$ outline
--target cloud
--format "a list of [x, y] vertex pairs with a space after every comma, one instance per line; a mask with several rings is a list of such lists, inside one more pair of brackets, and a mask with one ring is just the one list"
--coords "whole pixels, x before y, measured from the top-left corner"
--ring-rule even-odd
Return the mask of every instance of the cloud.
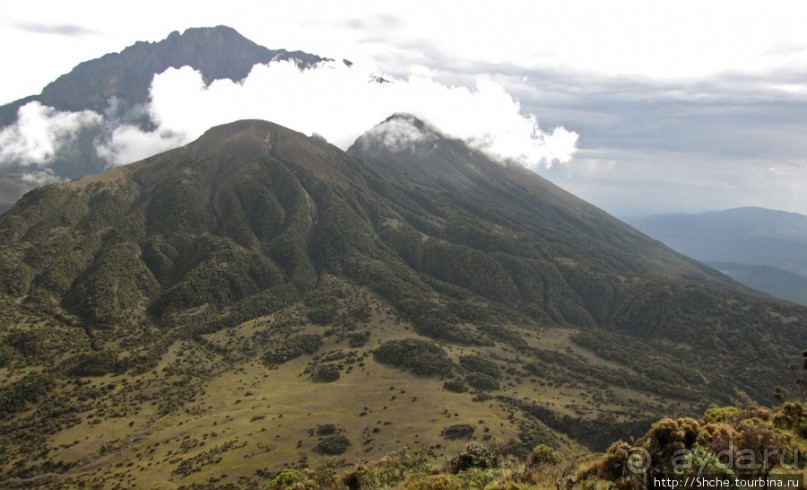
[[[336, 62], [324, 63], [313, 69], [301, 71], [291, 62], [277, 62], [267, 65], [257, 65], [246, 79], [238, 83], [221, 79], [205, 85], [200, 73], [188, 67], [172, 69], [154, 77], [148, 103], [127, 109], [112, 97], [103, 115], [91, 111], [62, 112], [35, 101], [20, 107], [16, 123], [0, 130], [0, 167], [36, 167], [21, 178], [29, 184], [40, 185], [98, 170], [104, 167], [126, 164], [181, 145], [195, 139], [212, 126], [247, 118], [267, 119], [308, 134], [318, 134], [345, 150], [359, 136], [393, 113], [407, 112], [427, 121], [446, 135], [459, 138], [499, 159], [516, 161], [531, 168], [569, 161], [576, 149], [577, 134], [560, 127], [546, 133], [540, 129], [534, 116], [522, 112], [520, 104], [498, 84], [484, 78], [477, 79], [473, 88], [443, 84], [426, 77], [400, 79], [385, 75], [383, 79], [373, 70]], [[152, 120], [155, 130], [145, 131], [140, 124], [145, 116]], [[415, 135], [410, 135], [395, 144], [407, 145]]]
[[[12, 165], [35, 166], [38, 172], [52, 168], [54, 177], [76, 176], [93, 170], [75, 161], [69, 169], [66, 160], [79, 135], [95, 145], [97, 156], [109, 165], [126, 164], [191, 141], [212, 126], [246, 118], [267, 119], [308, 134], [316, 133], [343, 148], [391, 114], [407, 111], [449, 136], [462, 138], [498, 158], [515, 160], [607, 211], [623, 215], [675, 211], [700, 211], [752, 204], [807, 213], [801, 191], [807, 183], [807, 144], [801, 136], [807, 128], [804, 116], [807, 102], [802, 95], [779, 89], [784, 83], [806, 87], [798, 71], [780, 71], [774, 79], [740, 73], [685, 83], [622, 77], [599, 77], [578, 73], [557, 73], [504, 66], [483, 66], [485, 72], [499, 72], [494, 80], [479, 75], [479, 71], [435, 73], [439, 78], [382, 75], [391, 83], [378, 83], [378, 72], [359, 63], [350, 68], [335, 62], [302, 72], [288, 62], [255, 67], [244, 82], [217, 81], [207, 86], [192, 68], [172, 69], [154, 78], [149, 104], [132, 108], [120, 107], [113, 100], [103, 116], [91, 112], [61, 113], [35, 102], [23, 107], [16, 125], [0, 130], [0, 167]], [[155, 123], [155, 131], [144, 131], [139, 124], [146, 115]], [[405, 147], [414, 135], [398, 134], [392, 143]], [[29, 182], [48, 182], [47, 175], [31, 173]], [[548, 129], [541, 128], [532, 114], [537, 114]], [[561, 127], [568, 124], [584, 136]]]
[[420, 129], [415, 126], [411, 116], [399, 115], [375, 126], [366, 133], [370, 137], [368, 141], [376, 141], [393, 152], [415, 151], [419, 143], [425, 142], [431, 139], [426, 128]]
[[58, 151], [74, 142], [83, 128], [102, 125], [103, 120], [102, 116], [92, 111], [70, 112], [61, 112], [34, 101], [20, 107], [16, 123], [0, 130], [0, 166], [20, 165], [25, 166], [46, 166], [53, 161]]
[[751, 205], [794, 211], [807, 215], [807, 202], [801, 195], [807, 183], [807, 141], [803, 136], [807, 130], [807, 89], [803, 70], [789, 69], [766, 74], [727, 73], [707, 79], [686, 81], [657, 80], [627, 76], [612, 77], [586, 73], [527, 70], [516, 66], [488, 65], [464, 73], [454, 70], [450, 75], [438, 74], [441, 81], [451, 79], [456, 83], [466, 83], [480, 72], [497, 72], [495, 80], [520, 101], [523, 112], [539, 114], [542, 124], [549, 127], [563, 123], [581, 134], [574, 157], [566, 165], [533, 169], [558, 185], [609, 212], [621, 215], [635, 215], [659, 212], [695, 212]]
[[266, 119], [308, 134], [318, 133], [344, 150], [364, 132], [393, 113], [410, 113], [428, 122], [447, 135], [463, 139], [496, 158], [512, 160], [533, 168], [558, 162], [567, 162], [574, 154], [577, 134], [561, 127], [544, 133], [533, 116], [522, 112], [520, 104], [498, 84], [480, 77], [473, 88], [445, 85], [428, 78], [412, 76], [404, 79], [383, 75], [386, 83], [379, 82], [379, 75], [371, 68], [356, 65], [348, 67], [338, 62], [323, 62], [315, 68], [301, 71], [291, 62], [277, 62], [267, 65], [257, 65], [243, 82], [216, 80], [206, 87], [199, 73], [188, 67], [170, 69], [154, 78], [151, 89], [150, 116], [157, 126], [154, 132], [144, 132], [133, 125], [119, 128], [99, 152], [118, 165], [143, 157], [158, 149], [165, 149], [196, 138], [211, 126], [249, 118]]
[[45, 169], [25, 173], [20, 176], [20, 180], [23, 182], [33, 186], [39, 186], [64, 182], [64, 179], [55, 175], [51, 169]]
[[170, 131], [161, 131], [145, 132], [135, 125], [124, 124], [115, 128], [111, 132], [103, 141], [99, 140], [96, 146], [96, 153], [110, 165], [115, 166], [133, 162], [158, 153], [180, 146], [187, 141], [187, 137], [182, 134], [171, 133]]
[[60, 35], [70, 37], [80, 37], [97, 34], [95, 30], [82, 26], [74, 24], [50, 24], [28, 22], [24, 23], [16, 23], [15, 27], [21, 30], [32, 33], [39, 34]]
[[383, 30], [388, 32], [391, 29], [399, 29], [405, 27], [404, 21], [399, 17], [387, 14], [379, 14], [372, 16], [356, 17], [337, 21], [337, 24], [341, 24], [348, 28], [358, 30], [364, 33], [369, 30]]

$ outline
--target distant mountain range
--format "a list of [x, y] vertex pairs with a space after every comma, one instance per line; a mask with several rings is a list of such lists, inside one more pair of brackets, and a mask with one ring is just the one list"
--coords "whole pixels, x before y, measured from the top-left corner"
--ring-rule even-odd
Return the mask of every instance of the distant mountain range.
[[474, 438], [524, 456], [540, 442], [570, 453], [605, 448], [614, 440], [641, 433], [661, 415], [697, 415], [708, 405], [741, 396], [770, 401], [775, 386], [791, 383], [787, 367], [807, 343], [807, 308], [777, 303], [662, 245], [520, 166], [504, 166], [410, 115], [395, 115], [368, 131], [347, 151], [266, 121], [241, 121], [213, 128], [189, 145], [123, 167], [30, 192], [0, 218], [0, 367], [6, 375], [0, 382], [0, 485], [48, 484], [52, 489], [122, 483], [132, 487], [223, 484], [252, 489], [285, 467], [316, 467], [335, 455], [353, 463], [408, 447], [425, 447], [435, 454], [454, 454]]
[[800, 214], [754, 207], [745, 207], [721, 211], [715, 211], [698, 214], [672, 214], [622, 218], [628, 223], [644, 233], [663, 242], [677, 251], [714, 267], [742, 283], [777, 297], [802, 304], [807, 304], [807, 217]]
[[[16, 122], [20, 107], [35, 101], [59, 111], [92, 111], [104, 119], [104, 124], [134, 123], [148, 129], [152, 123], [144, 110], [153, 78], [167, 69], [188, 66], [200, 71], [206, 84], [218, 79], [243, 80], [255, 65], [280, 60], [291, 60], [304, 69], [326, 59], [303, 51], [272, 50], [256, 44], [229, 27], [220, 26], [210, 28], [190, 28], [181, 33], [173, 32], [164, 40], [157, 42], [138, 42], [117, 53], [110, 53], [100, 58], [84, 62], [46, 86], [39, 95], [34, 95], [0, 106], [0, 129]], [[60, 149], [48, 166], [50, 180], [70, 179], [105, 170], [108, 164], [95, 152], [94, 141], [102, 136], [100, 124], [97, 128], [83, 128], [72, 144]], [[0, 162], [0, 213], [10, 206], [23, 194], [38, 183], [25, 177], [33, 168], [12, 161]]]

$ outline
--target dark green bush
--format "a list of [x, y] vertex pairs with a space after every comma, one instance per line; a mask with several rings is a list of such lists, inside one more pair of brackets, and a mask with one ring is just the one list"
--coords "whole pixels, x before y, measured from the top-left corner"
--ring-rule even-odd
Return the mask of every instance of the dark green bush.
[[479, 390], [497, 390], [500, 386], [498, 381], [494, 378], [486, 374], [480, 373], [475, 372], [468, 375], [466, 378], [467, 383], [472, 387]]
[[317, 453], [325, 455], [338, 455], [344, 453], [350, 445], [349, 440], [343, 435], [339, 434], [335, 434], [324, 437], [314, 448]]
[[469, 389], [467, 384], [459, 380], [451, 380], [444, 383], [443, 388], [448, 391], [456, 393], [463, 393], [468, 391]]
[[373, 352], [375, 359], [380, 362], [393, 365], [402, 369], [409, 370], [418, 375], [447, 375], [452, 371], [453, 365], [450, 359], [440, 346], [433, 342], [415, 339], [399, 339], [386, 342]]
[[358, 321], [365, 322], [369, 321], [371, 318], [371, 310], [368, 304], [362, 304], [350, 308], [348, 311], [349, 316]]
[[484, 469], [497, 467], [500, 463], [500, 459], [499, 454], [477, 443], [469, 443], [461, 453], [450, 462], [449, 469], [452, 473], [459, 473], [474, 468]]
[[119, 372], [123, 370], [123, 366], [117, 359], [114, 353], [108, 352], [92, 352], [90, 353], [80, 354], [70, 359], [66, 363], [67, 366], [66, 373], [71, 376], [102, 376], [106, 374]]
[[333, 424], [325, 424], [321, 425], [318, 425], [316, 431], [317, 435], [322, 436], [326, 436], [334, 434], [337, 432], [337, 427]]
[[526, 370], [526, 371], [535, 376], [540, 376], [544, 374], [544, 370], [538, 364], [534, 363], [527, 363], [529, 364], [524, 364], [523, 366]]
[[278, 347], [264, 356], [264, 362], [269, 365], [281, 364], [297, 357], [303, 354], [312, 354], [318, 350], [322, 343], [321, 336], [314, 334], [308, 335], [301, 335], [289, 338]]
[[349, 346], [353, 348], [357, 348], [362, 346], [366, 344], [370, 337], [370, 332], [365, 330], [366, 331], [354, 332], [348, 335]]
[[527, 343], [521, 335], [514, 331], [498, 325], [482, 325], [478, 327], [480, 331], [489, 336], [518, 348], [524, 348], [528, 346]]
[[320, 325], [326, 325], [332, 322], [336, 316], [337, 312], [337, 305], [333, 304], [328, 305], [321, 305], [308, 312], [308, 318], [314, 323]]
[[479, 355], [460, 356], [460, 365], [467, 370], [472, 372], [485, 374], [493, 378], [499, 378], [501, 373], [499, 368], [496, 363]]
[[312, 373], [312, 379], [316, 381], [323, 382], [332, 382], [340, 379], [341, 371], [338, 365], [332, 364], [323, 364], [314, 369]]
[[4, 343], [12, 347], [24, 355], [28, 357], [36, 356], [42, 352], [42, 340], [38, 334], [34, 332], [15, 329], [10, 331], [4, 340]]
[[468, 424], [456, 424], [445, 428], [441, 432], [441, 436], [448, 440], [467, 439], [471, 438], [475, 430], [475, 426]]
[[53, 379], [49, 376], [32, 373], [4, 387], [0, 391], [0, 414], [9, 414], [19, 412], [25, 409], [28, 404], [36, 402], [42, 398], [54, 385]]

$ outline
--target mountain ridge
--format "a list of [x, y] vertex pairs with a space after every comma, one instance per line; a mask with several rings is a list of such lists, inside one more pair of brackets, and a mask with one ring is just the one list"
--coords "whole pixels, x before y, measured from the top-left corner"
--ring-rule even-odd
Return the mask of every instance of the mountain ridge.
[[[705, 263], [730, 262], [747, 266], [753, 269], [757, 279], [748, 275], [751, 269], [734, 274], [734, 278], [752, 287], [757, 286], [767, 293], [804, 304], [807, 300], [803, 293], [793, 295], [781, 294], [795, 284], [786, 277], [788, 273], [807, 279], [807, 216], [800, 214], [755, 207], [746, 207], [695, 214], [674, 214], [639, 217], [624, 217], [625, 221], [641, 231], [663, 242], [679, 252]], [[767, 270], [759, 266], [769, 266], [777, 270]]]
[[188, 28], [182, 33], [175, 31], [161, 41], [151, 42], [137, 42], [117, 53], [109, 53], [98, 58], [80, 63], [69, 72], [46, 85], [39, 95], [28, 96], [0, 107], [0, 126], [5, 126], [16, 120], [18, 108], [25, 104], [35, 100], [61, 111], [73, 111], [90, 110], [102, 114], [109, 108], [109, 98], [114, 97], [126, 106], [117, 109], [122, 112], [146, 101], [153, 76], [171, 67], [178, 68], [189, 66], [201, 72], [204, 80], [208, 84], [217, 79], [243, 80], [255, 64], [267, 63], [278, 60], [291, 60], [303, 69], [326, 59], [302, 51], [272, 50], [254, 43], [230, 27], [220, 25], [215, 27]]
[[0, 383], [0, 464], [8, 478], [30, 478], [54, 471], [53, 485], [127, 481], [133, 486], [203, 483], [213, 476], [235, 484], [239, 478], [269, 478], [284, 467], [317, 464], [333, 453], [355, 462], [406, 445], [445, 454], [474, 439], [500, 443], [515, 455], [542, 443], [569, 452], [603, 448], [617, 438], [640, 433], [661, 415], [698, 413], [709, 404], [730, 401], [739, 391], [761, 401], [772, 398], [772, 387], [787, 381], [786, 364], [800, 353], [793, 345], [807, 343], [805, 308], [770, 301], [702, 265], [673, 252], [528, 171], [495, 162], [459, 141], [435, 134], [426, 149], [357, 145], [349, 152], [270, 122], [247, 120], [212, 128], [195, 142], [106, 173], [32, 190], [0, 219], [0, 370], [10, 375]]
[[[546, 247], [557, 248], [561, 234], [584, 232], [594, 238], [578, 239], [577, 248], [608, 246], [612, 257], [610, 267], [623, 273], [641, 271], [669, 279], [695, 278], [736, 291], [741, 291], [737, 284], [696, 263], [670, 253], [664, 248], [646, 240], [606, 214], [566, 193], [547, 181], [520, 168], [503, 166], [472, 150], [459, 141], [441, 137], [435, 147], [439, 151], [425, 155], [435, 169], [449, 169], [447, 178], [431, 175], [426, 178], [437, 178], [437, 185], [452, 192], [464, 212], [468, 209], [512, 230], [517, 226], [513, 223], [528, 223], [533, 215], [540, 214], [541, 220], [528, 225], [536, 235], [550, 237], [540, 239]], [[299, 188], [307, 207], [316, 206], [316, 202], [306, 184], [314, 179], [334, 184], [353, 186], [365, 192], [373, 192], [371, 179], [378, 179], [378, 175], [366, 174], [368, 170], [380, 169], [404, 179], [412, 175], [397, 163], [384, 166], [381, 162], [400, 155], [395, 152], [361, 154], [370, 165], [362, 168], [334, 147], [273, 124], [254, 120], [241, 121], [211, 129], [196, 142], [166, 154], [166, 158], [146, 160], [141, 164], [111, 173], [104, 180], [116, 175], [124, 181], [129, 175], [133, 183], [145, 190], [158, 183], [162, 175], [182, 173], [173, 185], [181, 189], [185, 180], [201, 169], [208, 184], [224, 181], [249, 167], [250, 163], [267, 155], [283, 164], [301, 184]], [[211, 226], [226, 229], [235, 225], [225, 223], [229, 208], [221, 203], [216, 190], [205, 205], [213, 214], [204, 220]], [[481, 195], [497, 209], [507, 209], [510, 214], [490, 214], [491, 210], [476, 205], [473, 200]], [[196, 162], [205, 161], [211, 145], [221, 154], [216, 157], [221, 162], [207, 169]], [[542, 198], [538, 201], [525, 194], [524, 182], [541, 189]], [[667, 274], [666, 269], [657, 265], [661, 257], [685, 273]], [[99, 178], [86, 177], [69, 185], [74, 188], [97, 183]], [[417, 156], [407, 153], [406, 157], [422, 170], [430, 166]], [[160, 223], [160, 227], [182, 229], [187, 219], [171, 224]], [[576, 261], [587, 256], [578, 255], [560, 259], [573, 267]], [[620, 247], [633, 247], [635, 258], [629, 258], [620, 251]], [[357, 223], [368, 218], [365, 210], [352, 219]], [[428, 189], [420, 201], [431, 199], [434, 192]], [[399, 219], [398, 213], [389, 209], [377, 209], [373, 212], [393, 213]], [[248, 239], [229, 236], [244, 245], [251, 243]], [[373, 248], [381, 245], [364, 243], [357, 248]], [[463, 188], [470, 185], [473, 196], [465, 195]], [[367, 236], [373, 232], [366, 226], [380, 226], [361, 224]], [[7, 237], [19, 236], [19, 232], [8, 230]], [[202, 211], [198, 208], [186, 210], [193, 215]], [[311, 208], [309, 222], [319, 210]], [[355, 145], [347, 154], [358, 155]], [[456, 165], [463, 158], [473, 163]], [[597, 228], [599, 222], [606, 222], [609, 226]], [[382, 223], [383, 231], [394, 234], [396, 230], [386, 230]], [[351, 240], [342, 236], [346, 247]], [[494, 239], [496, 231], [489, 235], [487, 239]], [[458, 170], [467, 174], [458, 176]], [[743, 294], [754, 294], [747, 290]]]

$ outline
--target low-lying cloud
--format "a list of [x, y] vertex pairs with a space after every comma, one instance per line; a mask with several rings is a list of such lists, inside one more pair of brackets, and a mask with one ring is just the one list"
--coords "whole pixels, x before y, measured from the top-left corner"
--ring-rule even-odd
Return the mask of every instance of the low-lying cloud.
[[104, 117], [92, 111], [70, 112], [61, 112], [33, 100], [19, 109], [16, 123], [0, 130], [0, 166], [18, 165], [23, 166], [46, 166], [52, 163], [59, 150], [74, 143], [82, 129], [101, 126]]
[[257, 65], [242, 83], [219, 79], [206, 86], [200, 73], [190, 68], [170, 69], [154, 78], [151, 90], [150, 117], [158, 125], [155, 131], [145, 132], [135, 126], [119, 126], [98, 152], [114, 164], [123, 164], [195, 139], [210, 127], [240, 119], [252, 118], [269, 120], [307, 134], [317, 133], [343, 149], [348, 147], [358, 136], [393, 113], [406, 112], [426, 120], [447, 135], [463, 139], [497, 158], [513, 160], [530, 167], [568, 161], [575, 152], [577, 134], [564, 128], [556, 128], [550, 132], [541, 131], [534, 116], [522, 113], [519, 103], [499, 85], [486, 79], [479, 79], [474, 88], [444, 85], [427, 78], [411, 77], [405, 80], [378, 77], [373, 71], [334, 62], [320, 64], [316, 68], [301, 71], [292, 62], [279, 62], [268, 65]]
[[390, 118], [383, 123], [375, 126], [365, 134], [371, 137], [371, 141], [377, 141], [386, 148], [394, 152], [416, 151], [418, 145], [429, 140], [429, 135], [427, 131], [420, 129], [413, 124], [415, 122], [409, 117], [397, 117]]
[[66, 179], [56, 176], [51, 169], [45, 169], [43, 170], [36, 170], [25, 173], [20, 176], [20, 180], [26, 184], [37, 187], [42, 185], [60, 183], [65, 181]]
[[[402, 79], [379, 75], [373, 70], [336, 62], [323, 63], [312, 69], [300, 70], [293, 62], [277, 62], [267, 65], [256, 65], [244, 81], [217, 80], [206, 85], [200, 73], [189, 67], [168, 70], [154, 77], [148, 103], [127, 108], [113, 98], [103, 115], [91, 111], [61, 112], [35, 101], [20, 107], [16, 123], [0, 130], [0, 168], [26, 168], [25, 182], [31, 185], [51, 183], [104, 168], [130, 163], [194, 140], [210, 127], [242, 119], [265, 119], [308, 134], [318, 134], [344, 150], [362, 134], [394, 113], [409, 113], [427, 122], [445, 135], [462, 139], [497, 159], [513, 161], [534, 169], [551, 167], [555, 162], [568, 162], [576, 151], [577, 133], [559, 127], [547, 132], [540, 128], [534, 115], [523, 113], [520, 103], [495, 82], [480, 77], [472, 88], [446, 85], [425, 77]], [[152, 121], [151, 130], [144, 129], [144, 117]]]
[[[520, 104], [498, 84], [482, 78], [472, 88], [445, 85], [423, 77], [411, 77], [405, 80], [379, 77], [369, 70], [336, 62], [322, 63], [313, 69], [301, 70], [292, 62], [278, 62], [267, 65], [256, 65], [248, 77], [240, 83], [220, 79], [206, 86], [200, 73], [189, 67], [168, 70], [154, 77], [148, 112], [157, 129], [147, 132], [135, 125], [114, 123], [97, 142], [97, 153], [111, 165], [125, 164], [195, 139], [210, 127], [240, 119], [266, 119], [308, 134], [318, 133], [341, 148], [346, 148], [361, 134], [393, 113], [408, 112], [429, 122], [447, 135], [463, 139], [496, 158], [513, 160], [529, 167], [569, 161], [575, 150], [577, 134], [562, 127], [544, 133], [533, 115], [522, 113]], [[32, 103], [21, 108], [18, 123], [0, 133], [3, 148], [2, 159], [41, 165], [48, 163], [59, 144], [68, 144], [80, 125], [99, 125], [103, 118], [92, 112], [69, 113], [57, 112], [38, 103]]]

